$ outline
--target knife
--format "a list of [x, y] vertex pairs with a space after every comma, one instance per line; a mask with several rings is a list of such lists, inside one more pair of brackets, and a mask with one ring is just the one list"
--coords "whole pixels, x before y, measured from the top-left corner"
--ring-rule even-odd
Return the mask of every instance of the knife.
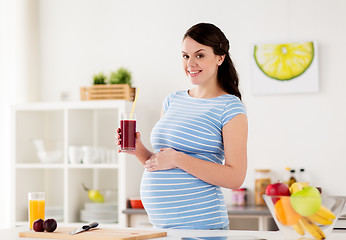
[[83, 226], [75, 229], [76, 230], [71, 231], [70, 234], [71, 235], [77, 234], [85, 231], [88, 231], [89, 229], [97, 227], [100, 224], [97, 222], [93, 222], [91, 223]]

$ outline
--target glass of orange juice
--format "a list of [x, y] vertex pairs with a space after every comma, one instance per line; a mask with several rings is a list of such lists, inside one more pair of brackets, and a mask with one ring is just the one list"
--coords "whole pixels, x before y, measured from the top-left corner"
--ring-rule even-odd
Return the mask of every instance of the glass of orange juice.
[[44, 221], [45, 215], [45, 193], [43, 192], [31, 192], [29, 193], [28, 194], [28, 207], [29, 221], [29, 225], [30, 229], [33, 229], [33, 224], [36, 220], [41, 219], [43, 219]]

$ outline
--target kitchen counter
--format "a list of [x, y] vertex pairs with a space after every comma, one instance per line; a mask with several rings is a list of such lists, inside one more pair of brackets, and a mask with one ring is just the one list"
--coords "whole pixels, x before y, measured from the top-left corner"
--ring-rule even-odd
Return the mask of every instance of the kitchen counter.
[[[231, 220], [231, 229], [252, 230], [258, 230], [262, 231], [273, 230], [278, 230], [272, 218], [271, 214], [269, 210], [266, 206], [232, 206], [228, 205], [227, 208], [229, 217]], [[127, 227], [144, 227], [145, 225], [150, 227], [152, 226], [149, 222], [146, 216], [146, 210], [142, 209], [129, 208], [122, 211], [123, 213], [127, 215]], [[244, 221], [248, 221], [247, 222], [249, 226], [249, 220], [256, 220], [251, 222], [254, 222], [254, 227], [250, 229], [248, 227], [247, 229], [239, 228], [239, 225], [243, 225]], [[136, 224], [137, 222], [141, 222], [141, 225]], [[238, 222], [242, 219], [244, 220], [240, 222]]]
[[[274, 231], [243, 231], [233, 230], [229, 231], [221, 230], [173, 230], [167, 230], [167, 237], [161, 238], [154, 238], [160, 240], [169, 240], [187, 238], [206, 237], [228, 237], [227, 239], [231, 240], [231, 239], [235, 240], [240, 239], [247, 240], [258, 240], [262, 239], [271, 240], [282, 240], [283, 238], [280, 232]], [[1, 239], [12, 240], [19, 240], [30, 239], [28, 238], [22, 238], [18, 237], [18, 232], [27, 230], [27, 227], [18, 227], [16, 228], [1, 229], [0, 232]], [[346, 231], [342, 230], [338, 230], [333, 232], [328, 240], [342, 240], [346, 239]], [[213, 238], [215, 240], [218, 238]]]
[[[230, 216], [235, 215], [252, 215], [265, 216], [269, 216], [271, 215], [269, 209], [265, 206], [227, 206], [228, 213]], [[122, 211], [125, 214], [129, 214], [127, 215], [134, 214], [146, 214], [146, 211], [143, 209], [129, 208]]]

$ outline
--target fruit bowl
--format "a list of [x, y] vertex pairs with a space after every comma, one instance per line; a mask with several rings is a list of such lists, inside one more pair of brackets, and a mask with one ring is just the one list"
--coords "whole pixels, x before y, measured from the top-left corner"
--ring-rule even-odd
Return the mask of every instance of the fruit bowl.
[[[337, 220], [345, 205], [346, 197], [330, 196], [324, 195], [312, 197], [307, 197], [299, 196], [294, 197], [290, 196], [274, 196], [262, 195], [279, 229], [283, 234], [286, 239], [298, 239], [303, 237], [308, 238], [323, 239], [327, 238], [330, 234]], [[319, 206], [316, 211], [316, 205]]]

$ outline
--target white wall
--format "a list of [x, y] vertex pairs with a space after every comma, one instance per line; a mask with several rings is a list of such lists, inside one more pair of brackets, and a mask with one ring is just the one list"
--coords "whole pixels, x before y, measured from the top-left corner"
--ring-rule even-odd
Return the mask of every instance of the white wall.
[[[13, 63], [13, 54], [11, 53], [13, 49], [11, 44], [13, 32], [7, 24], [13, 20], [11, 16], [12, 4], [3, 0], [0, 0], [0, 76], [0, 111], [1, 109], [0, 118], [0, 150], [1, 154], [0, 183], [7, 183], [2, 185], [2, 195], [5, 196], [0, 198], [0, 209], [1, 213], [0, 222], [0, 228], [4, 227], [8, 227], [11, 220], [10, 212], [11, 200], [11, 190], [12, 184], [8, 184], [11, 180], [10, 167], [11, 169], [10, 154], [10, 143], [9, 145], [10, 128], [9, 128], [11, 119], [10, 110], [10, 101], [11, 97], [10, 93], [12, 76], [11, 77], [10, 71], [11, 63]], [[5, 11], [5, 6], [8, 10]]]
[[[129, 68], [133, 73], [135, 87], [140, 87], [139, 100], [137, 107], [141, 120], [140, 124], [143, 140], [149, 145], [149, 131], [158, 119], [163, 98], [172, 91], [192, 87], [182, 72], [180, 48], [183, 34], [192, 25], [199, 22], [211, 22], [217, 25], [225, 32], [231, 43], [231, 55], [239, 72], [244, 103], [247, 107], [249, 123], [248, 162], [248, 174], [244, 186], [252, 189], [254, 180], [254, 168], [269, 168], [273, 170], [276, 178], [283, 174], [285, 166], [296, 167], [305, 167], [310, 174], [314, 184], [322, 187], [325, 192], [331, 194], [346, 195], [346, 189], [343, 185], [346, 181], [346, 128], [345, 95], [346, 83], [345, 75], [346, 37], [346, 1], [342, 0], [222, 0], [218, 1], [202, 0], [187, 1], [183, 0], [170, 1], [166, 0], [131, 0], [127, 1], [105, 0], [40, 0], [39, 5], [39, 33], [41, 101], [58, 101], [62, 92], [68, 92], [71, 100], [79, 100], [79, 87], [91, 84], [92, 75], [101, 71], [107, 73], [122, 66]], [[251, 43], [262, 41], [296, 41], [299, 40], [316, 40], [319, 46], [320, 68], [320, 92], [312, 94], [295, 94], [256, 96], [251, 94], [250, 47]]]
[[38, 0], [0, 0], [0, 151], [1, 155], [0, 182], [5, 183], [2, 187], [2, 196], [0, 199], [0, 212], [2, 213], [0, 219], [0, 228], [10, 227], [14, 216], [11, 216], [10, 210], [13, 203], [11, 194], [13, 193], [12, 171], [11, 152], [11, 127], [13, 127], [11, 120], [11, 106], [15, 104], [31, 101], [36, 101], [40, 99], [39, 90], [39, 79], [38, 28]]

